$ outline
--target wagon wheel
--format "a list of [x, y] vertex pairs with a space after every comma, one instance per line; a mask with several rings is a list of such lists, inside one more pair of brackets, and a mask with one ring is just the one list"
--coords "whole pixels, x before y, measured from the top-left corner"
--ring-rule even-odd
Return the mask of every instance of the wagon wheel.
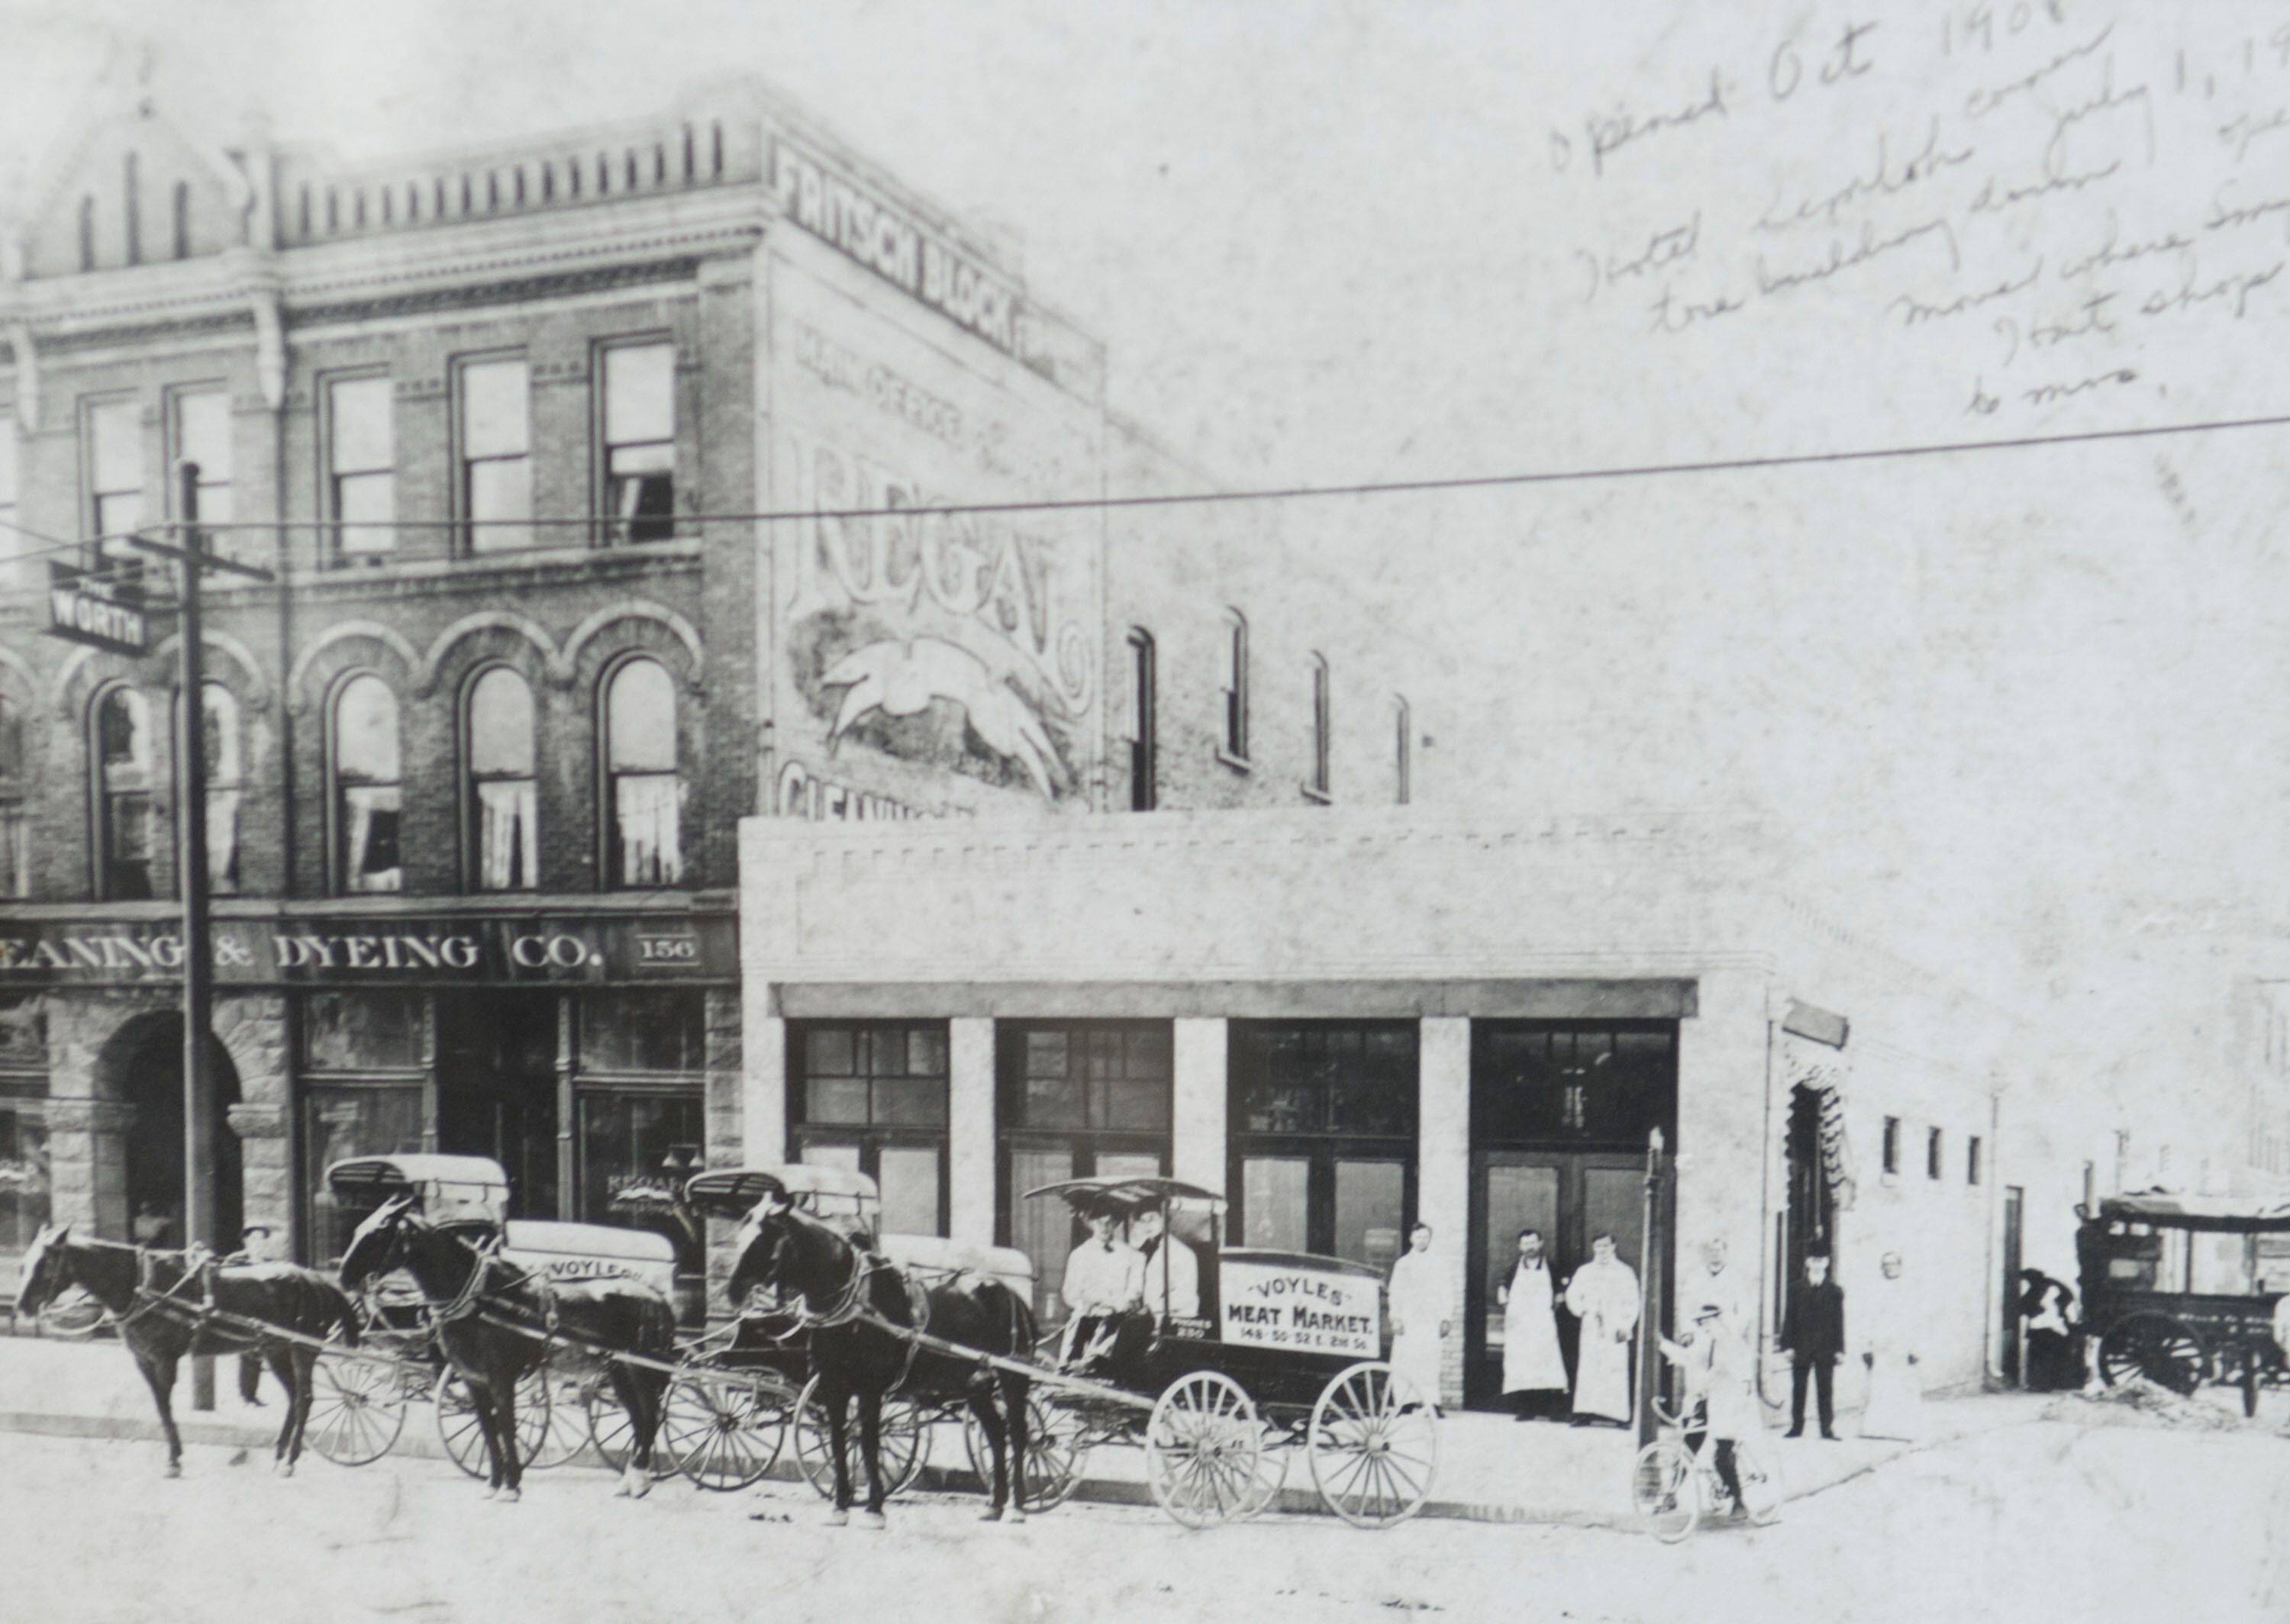
[[1692, 1534], [1700, 1518], [1701, 1500], [1693, 1454], [1674, 1436], [1650, 1442], [1638, 1452], [1633, 1463], [1631, 1486], [1633, 1508], [1648, 1532], [1663, 1543], [1677, 1543]]
[[[484, 1435], [468, 1388], [459, 1371], [449, 1368], [440, 1376], [435, 1394], [436, 1419], [440, 1439], [454, 1463], [472, 1477], [488, 1477]], [[516, 1442], [520, 1460], [529, 1462], [546, 1440], [550, 1420], [547, 1385], [519, 1380], [515, 1396]]]
[[1428, 1498], [1437, 1469], [1438, 1440], [1432, 1400], [1411, 1380], [1381, 1362], [1362, 1362], [1344, 1370], [1330, 1381], [1313, 1408], [1307, 1446], [1313, 1480], [1326, 1507], [1350, 1524], [1365, 1528], [1388, 1528], [1414, 1515]]
[[1245, 1488], [1244, 1500], [1237, 1516], [1244, 1520], [1255, 1517], [1274, 1505], [1283, 1490], [1298, 1439], [1293, 1431], [1268, 1420], [1261, 1435], [1256, 1467]]
[[404, 1423], [407, 1398], [397, 1365], [362, 1357], [338, 1358], [321, 1356], [312, 1367], [312, 1396], [306, 1420], [305, 1441], [323, 1457], [338, 1465], [352, 1467], [371, 1463], [388, 1452], [401, 1433]]
[[[927, 1460], [928, 1441], [923, 1413], [911, 1400], [887, 1395], [881, 1403], [879, 1436], [880, 1461], [886, 1497], [901, 1493], [917, 1478]], [[829, 1450], [831, 1434], [824, 1410], [815, 1396], [819, 1380], [815, 1375], [803, 1388], [795, 1406], [794, 1436], [797, 1462], [812, 1486], [824, 1498], [833, 1499], [834, 1479]], [[856, 1494], [865, 1481], [855, 1418], [846, 1432], [846, 1454], [850, 1480]]]
[[762, 1480], [783, 1447], [795, 1394], [779, 1377], [768, 1372], [733, 1373], [702, 1368], [677, 1374], [666, 1391], [655, 1460], [670, 1470], [680, 1470], [701, 1489], [729, 1492]]
[[[565, 1372], [553, 1372], [545, 1364], [520, 1377], [516, 1388], [516, 1404], [519, 1422], [520, 1446], [526, 1468], [539, 1470], [562, 1466], [579, 1455], [587, 1441], [586, 1428], [572, 1420], [585, 1413], [592, 1390], [601, 1388], [609, 1390], [610, 1383], [600, 1372], [584, 1376]], [[546, 1425], [535, 1443], [526, 1446], [524, 1415], [537, 1392], [546, 1395], [545, 1408], [553, 1423]]]
[[2201, 1342], [2184, 1324], [2163, 1313], [2136, 1313], [2110, 1327], [2100, 1342], [2099, 1361], [2102, 1373], [2108, 1385], [2118, 1385], [2137, 1375], [2182, 1396], [2191, 1395], [2201, 1383], [2206, 1362]]
[[[1037, 1393], [1028, 1397], [1028, 1443], [1025, 1465], [1025, 1495], [1020, 1508], [1029, 1514], [1042, 1513], [1069, 1499], [1078, 1483], [1090, 1445], [1081, 1417], [1070, 1410], [1046, 1402]], [[962, 1412], [963, 1436], [970, 1466], [983, 1489], [990, 1492], [991, 1453], [975, 1415], [965, 1406]]]
[[1149, 1482], [1157, 1502], [1173, 1518], [1187, 1527], [1204, 1528], [1250, 1515], [1248, 1507], [1261, 1454], [1261, 1426], [1253, 1401], [1232, 1378], [1215, 1371], [1196, 1371], [1176, 1380], [1159, 1396], [1147, 1426], [1145, 1439]]

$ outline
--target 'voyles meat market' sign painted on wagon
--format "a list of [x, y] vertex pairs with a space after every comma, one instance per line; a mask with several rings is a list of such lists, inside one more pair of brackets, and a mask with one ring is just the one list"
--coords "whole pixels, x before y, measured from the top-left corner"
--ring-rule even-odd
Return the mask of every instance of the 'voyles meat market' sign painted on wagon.
[[1221, 1339], [1224, 1342], [1375, 1359], [1381, 1355], [1381, 1283], [1370, 1273], [1353, 1273], [1311, 1260], [1277, 1253], [1252, 1257], [1245, 1253], [1226, 1253], [1221, 1260]]

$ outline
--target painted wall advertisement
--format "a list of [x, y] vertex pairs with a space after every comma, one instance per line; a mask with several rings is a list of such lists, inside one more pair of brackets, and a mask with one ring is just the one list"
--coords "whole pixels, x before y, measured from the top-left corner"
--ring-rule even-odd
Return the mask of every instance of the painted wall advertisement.
[[781, 300], [778, 343], [782, 424], [774, 460], [781, 506], [817, 512], [784, 549], [783, 666], [793, 688], [780, 708], [779, 813], [789, 816], [883, 819], [960, 814], [992, 796], [1051, 808], [1085, 804], [1097, 755], [1101, 520], [1096, 514], [950, 513], [930, 510], [1095, 487], [1093, 448], [1063, 404], [1023, 401], [968, 370], [955, 368], [887, 324], [800, 298]]
[[1224, 1342], [1375, 1359], [1381, 1357], [1381, 1283], [1373, 1277], [1309, 1267], [1303, 1264], [1228, 1254], [1221, 1262], [1221, 1335]]

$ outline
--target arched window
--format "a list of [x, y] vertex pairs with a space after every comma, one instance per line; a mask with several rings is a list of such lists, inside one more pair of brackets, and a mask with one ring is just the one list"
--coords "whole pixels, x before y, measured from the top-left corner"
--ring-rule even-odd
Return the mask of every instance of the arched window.
[[621, 665], [608, 678], [604, 710], [607, 840], [606, 882], [616, 888], [675, 884], [682, 876], [680, 830], [683, 788], [677, 771], [676, 696], [670, 673], [655, 660], [637, 658]]
[[1132, 628], [1128, 639], [1133, 668], [1130, 756], [1131, 810], [1151, 811], [1157, 804], [1157, 688], [1156, 644], [1151, 634], [1141, 628]]
[[1228, 610], [1226, 619], [1223, 735], [1222, 752], [1230, 761], [1245, 764], [1248, 759], [1249, 660], [1248, 622], [1237, 610]]
[[28, 895], [28, 820], [25, 811], [26, 772], [23, 720], [20, 709], [4, 695], [0, 695], [0, 897], [22, 898]]
[[140, 692], [122, 684], [105, 689], [98, 697], [93, 714], [98, 808], [96, 880], [101, 900], [149, 900], [154, 894], [152, 866], [155, 840], [153, 798], [154, 755], [148, 702]]
[[478, 890], [530, 890], [537, 884], [537, 788], [533, 699], [525, 679], [504, 666], [486, 668], [468, 687], [464, 719], [464, 753], [470, 847], [476, 857], [474, 884]]
[[123, 167], [124, 234], [125, 259], [129, 265], [140, 264], [141, 260], [139, 159], [137, 155], [132, 152], [124, 155]]
[[1331, 679], [1328, 663], [1323, 655], [1314, 654], [1311, 668], [1312, 707], [1311, 777], [1305, 788], [1309, 797], [1325, 802], [1331, 796], [1332, 707]]
[[1410, 804], [1412, 794], [1412, 709], [1403, 695], [1394, 700], [1395, 804], [1405, 805]]
[[331, 764], [335, 846], [335, 889], [340, 892], [396, 892], [403, 888], [400, 847], [401, 760], [396, 699], [378, 676], [361, 673], [341, 684], [334, 706]]
[[234, 894], [239, 890], [239, 816], [243, 781], [239, 708], [234, 696], [221, 684], [206, 683], [204, 687], [203, 757], [206, 776], [206, 842], [210, 890], [216, 894]]

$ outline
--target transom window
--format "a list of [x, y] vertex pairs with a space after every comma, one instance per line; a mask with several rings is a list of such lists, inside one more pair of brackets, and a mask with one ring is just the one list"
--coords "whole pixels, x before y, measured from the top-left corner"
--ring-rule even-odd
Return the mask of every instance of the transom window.
[[395, 548], [395, 492], [392, 384], [388, 376], [370, 375], [332, 379], [326, 385], [327, 517], [335, 524], [330, 561], [346, 564], [380, 564]]
[[481, 554], [520, 549], [532, 546], [530, 452], [530, 390], [527, 364], [521, 356], [466, 361], [458, 369], [462, 516], [469, 522], [468, 551]]
[[669, 342], [613, 345], [603, 350], [605, 500], [610, 543], [621, 545], [668, 540], [673, 533], [675, 500], [675, 348]]
[[658, 660], [639, 658], [624, 662], [609, 678], [605, 703], [608, 884], [623, 888], [676, 884], [682, 878], [681, 820], [684, 788], [677, 768], [677, 704], [672, 676]]
[[531, 890], [537, 884], [537, 787], [533, 701], [531, 688], [520, 674], [497, 665], [483, 671], [469, 686], [464, 717], [468, 824], [476, 861], [473, 882], [480, 891]]
[[394, 694], [379, 676], [363, 673], [344, 683], [337, 697], [332, 733], [336, 858], [335, 889], [342, 893], [395, 892], [404, 888], [399, 827], [402, 809], [401, 763], [397, 707]]

